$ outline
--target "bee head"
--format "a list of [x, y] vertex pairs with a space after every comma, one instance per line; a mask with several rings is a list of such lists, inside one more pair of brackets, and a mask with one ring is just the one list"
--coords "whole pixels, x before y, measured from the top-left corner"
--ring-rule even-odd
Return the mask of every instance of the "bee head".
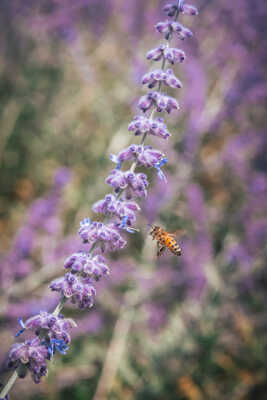
[[152, 228], [150, 232], [151, 235], [156, 234], [160, 229], [160, 227], [158, 226], [152, 225], [152, 227], [150, 228]]

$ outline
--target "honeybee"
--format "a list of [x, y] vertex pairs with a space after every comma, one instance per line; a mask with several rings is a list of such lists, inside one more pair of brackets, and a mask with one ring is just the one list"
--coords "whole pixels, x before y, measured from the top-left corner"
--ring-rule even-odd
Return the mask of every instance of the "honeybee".
[[152, 230], [150, 232], [151, 237], [152, 236], [153, 240], [156, 239], [157, 243], [157, 256], [160, 256], [164, 251], [167, 247], [174, 255], [181, 256], [182, 252], [180, 247], [174, 237], [174, 234], [169, 233], [163, 229], [158, 226], [152, 226]]

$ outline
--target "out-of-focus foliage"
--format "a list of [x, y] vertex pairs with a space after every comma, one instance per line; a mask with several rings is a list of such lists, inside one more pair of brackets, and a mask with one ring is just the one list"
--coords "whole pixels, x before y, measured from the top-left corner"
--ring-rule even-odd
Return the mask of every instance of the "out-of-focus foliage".
[[[49, 364], [49, 376], [39, 385], [32, 384], [29, 377], [16, 383], [11, 398], [64, 399], [100, 399], [107, 395], [111, 399], [238, 399], [265, 399], [267, 374], [266, 327], [266, 273], [265, 268], [267, 227], [266, 210], [267, 179], [266, 164], [267, 138], [264, 130], [266, 123], [266, 28], [267, 6], [260, 0], [215, 1], [198, 0], [199, 16], [193, 19], [184, 16], [183, 23], [195, 32], [194, 40], [182, 45], [188, 55], [185, 63], [175, 69], [184, 86], [180, 94], [181, 112], [166, 119], [172, 135], [167, 144], [154, 139], [152, 144], [168, 154], [168, 185], [153, 178], [148, 197], [144, 202], [139, 220], [140, 232], [130, 238], [129, 247], [111, 258], [111, 276], [97, 284], [97, 302], [91, 312], [84, 313], [67, 306], [66, 313], [77, 321], [79, 327], [74, 331], [70, 352]], [[1, 4], [1, 25], [0, 128], [0, 248], [1, 256], [0, 287], [1, 359], [2, 365], [17, 329], [17, 318], [30, 316], [40, 310], [52, 310], [58, 299], [48, 289], [48, 281], [61, 274], [64, 259], [81, 247], [76, 231], [81, 219], [91, 215], [90, 206], [109, 190], [103, 181], [112, 167], [108, 157], [135, 141], [126, 128], [136, 110], [136, 98], [141, 95], [140, 78], [148, 66], [144, 54], [161, 40], [152, 27], [160, 19], [163, 1], [78, 0], [30, 1], [3, 0]], [[167, 254], [157, 261], [147, 224], [156, 222], [168, 230], [185, 229], [186, 235], [179, 240], [184, 253], [179, 259]], [[71, 173], [58, 193], [51, 180], [63, 165]], [[60, 170], [64, 177], [68, 176], [67, 170]]]

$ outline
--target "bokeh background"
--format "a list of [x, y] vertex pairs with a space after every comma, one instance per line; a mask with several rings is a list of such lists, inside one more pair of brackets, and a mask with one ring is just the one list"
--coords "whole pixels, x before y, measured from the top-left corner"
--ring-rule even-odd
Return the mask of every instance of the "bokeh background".
[[[174, 69], [185, 86], [176, 96], [181, 104], [181, 112], [166, 118], [172, 136], [166, 144], [156, 140], [149, 141], [168, 155], [168, 184], [163, 183], [151, 175], [149, 195], [143, 203], [138, 225], [140, 232], [131, 236], [128, 248], [110, 257], [111, 275], [97, 284], [97, 302], [90, 312], [81, 312], [67, 305], [65, 314], [77, 320], [78, 326], [72, 333], [72, 344], [67, 356], [58, 357], [49, 365], [49, 376], [39, 385], [34, 385], [29, 377], [18, 382], [12, 391], [12, 399], [113, 399], [246, 400], [267, 398], [267, 294], [266, 280], [267, 195], [266, 76], [267, 49], [265, 45], [267, 6], [263, 0], [210, 1], [199, 0], [196, 5], [200, 12], [198, 17], [182, 17], [182, 22], [196, 33], [194, 38], [186, 43], [174, 40], [173, 44], [186, 50], [188, 60]], [[109, 191], [104, 181], [112, 166], [108, 156], [136, 141], [126, 128], [136, 113], [136, 99], [144, 92], [139, 80], [149, 66], [145, 59], [146, 52], [162, 40], [152, 27], [163, 17], [161, 9], [166, 2], [155, 0], [42, 0], [2, 0], [0, 8], [1, 33], [0, 92], [0, 316], [0, 359], [5, 383], [4, 363], [10, 346], [14, 341], [18, 316], [26, 318], [41, 310], [52, 310], [58, 299], [48, 288], [49, 281], [62, 274], [64, 259], [81, 246], [77, 233], [80, 220], [92, 215], [90, 206]], [[184, 256], [177, 258], [167, 253], [157, 261], [155, 245], [148, 236], [148, 223], [157, 223], [171, 231], [182, 229], [187, 231], [180, 241]]]

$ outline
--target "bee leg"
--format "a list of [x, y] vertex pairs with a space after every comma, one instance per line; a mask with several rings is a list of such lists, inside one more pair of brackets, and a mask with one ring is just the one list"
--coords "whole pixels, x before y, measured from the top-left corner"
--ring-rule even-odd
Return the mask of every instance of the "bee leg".
[[161, 245], [159, 242], [157, 245], [158, 250], [157, 251], [157, 256], [159, 257], [164, 251], [166, 247]]

